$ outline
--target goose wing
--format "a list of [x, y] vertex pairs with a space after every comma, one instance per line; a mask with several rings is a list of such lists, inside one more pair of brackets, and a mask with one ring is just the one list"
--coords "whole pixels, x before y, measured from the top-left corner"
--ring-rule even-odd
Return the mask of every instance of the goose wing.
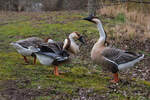
[[61, 42], [58, 42], [54, 43], [44, 43], [39, 45], [40, 52], [38, 52], [38, 53], [48, 56], [52, 57], [52, 58], [57, 60], [58, 61], [62, 61], [68, 59], [69, 55], [67, 51], [63, 50], [63, 43]]
[[63, 43], [61, 42], [56, 42], [54, 43], [43, 43], [39, 44], [39, 47], [42, 52], [54, 52], [52, 53], [60, 54], [63, 50]]
[[54, 43], [50, 43], [49, 46], [58, 54], [62, 52], [63, 50], [63, 42], [56, 42]]
[[55, 50], [51, 48], [53, 48], [53, 46], [48, 44], [49, 43], [42, 43], [38, 45], [38, 49], [39, 48], [41, 52], [48, 52], [55, 53]]
[[20, 44], [22, 47], [27, 48], [30, 46], [36, 47], [38, 45], [44, 42], [44, 40], [40, 38], [36, 37], [32, 37], [30, 38], [29, 38], [22, 40], [17, 41], [16, 43]]
[[106, 60], [112, 63], [113, 63], [118, 66], [120, 64], [122, 64], [127, 63], [136, 59], [142, 55], [140, 55], [136, 54], [136, 53], [124, 51], [119, 49], [111, 48], [107, 48], [103, 50], [102, 54]]

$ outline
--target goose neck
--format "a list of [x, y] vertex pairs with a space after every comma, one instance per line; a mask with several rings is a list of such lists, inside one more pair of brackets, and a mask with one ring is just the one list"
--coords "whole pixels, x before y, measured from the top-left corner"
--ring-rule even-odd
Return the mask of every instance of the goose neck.
[[99, 34], [100, 36], [98, 41], [101, 43], [104, 43], [106, 39], [106, 34], [102, 25], [101, 21], [99, 21], [97, 25], [98, 31], [99, 29]]

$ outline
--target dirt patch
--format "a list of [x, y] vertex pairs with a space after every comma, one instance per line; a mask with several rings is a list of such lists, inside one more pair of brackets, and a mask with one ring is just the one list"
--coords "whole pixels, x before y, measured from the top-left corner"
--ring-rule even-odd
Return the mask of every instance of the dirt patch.
[[58, 87], [49, 87], [45, 89], [35, 89], [25, 88], [25, 85], [30, 84], [30, 81], [28, 80], [21, 80], [15, 81], [13, 80], [9, 81], [11, 80], [7, 81], [6, 81], [0, 84], [1, 87], [2, 85], [4, 89], [0, 90], [0, 97], [4, 99], [2, 100], [37, 100], [35, 99], [41, 96], [48, 96], [51, 98], [48, 100], [67, 100], [65, 99], [74, 100], [99, 100], [100, 98], [104, 100], [108, 100], [106, 96], [104, 95], [106, 94], [99, 94], [94, 91], [94, 89], [83, 88], [79, 88], [77, 87], [74, 91], [74, 93], [70, 94], [59, 92], [58, 92], [56, 88]]
[[25, 88], [26, 85], [31, 83], [30, 82], [29, 80], [17, 80], [19, 81], [13, 80], [8, 80], [10, 81], [6, 81], [0, 84], [0, 86], [3, 86], [4, 90], [3, 88], [0, 92], [0, 96], [6, 99], [7, 100], [34, 100], [36, 97], [41, 96], [46, 96], [54, 94], [57, 95], [57, 94], [59, 95], [60, 93], [56, 91], [56, 89], [54, 87], [45, 89], [35, 89]]
[[[30, 81], [28, 80], [19, 80], [17, 81], [6, 81], [2, 84], [0, 84], [0, 86], [2, 86], [6, 88], [2, 90], [1, 89], [0, 94], [1, 100], [37, 100], [38, 97], [47, 97], [45, 96], [51, 97], [47, 100], [109, 100], [116, 99], [119, 97], [116, 95], [112, 95], [115, 94], [121, 94], [126, 98], [130, 100], [132, 100], [133, 97], [139, 95], [146, 98], [150, 97], [150, 92], [145, 85], [141, 84], [137, 84], [137, 82], [132, 80], [120, 80], [122, 81], [116, 84], [108, 84], [107, 87], [108, 90], [106, 91], [102, 91], [100, 92], [95, 90], [91, 88], [86, 88], [76, 87], [74, 90], [74, 92], [70, 93], [71, 94], [59, 92], [57, 87], [49, 87], [44, 89], [40, 89], [36, 88], [35, 89], [25, 88], [24, 85], [29, 84], [30, 84]], [[19, 87], [17, 86], [18, 82], [20, 86]], [[22, 85], [24, 87], [21, 87], [21, 83]]]

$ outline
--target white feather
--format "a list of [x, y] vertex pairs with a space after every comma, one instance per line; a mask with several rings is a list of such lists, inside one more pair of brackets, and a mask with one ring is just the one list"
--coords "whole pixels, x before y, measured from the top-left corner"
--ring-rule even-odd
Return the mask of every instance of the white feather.
[[68, 40], [66, 38], [64, 41], [63, 49], [65, 49], [68, 42]]
[[121, 64], [118, 66], [119, 71], [120, 70], [124, 70], [128, 68], [130, 68], [134, 66], [134, 64], [138, 62], [144, 58], [144, 53], [142, 56], [134, 60], [127, 63]]
[[40, 54], [35, 53], [37, 57], [41, 64], [48, 66], [51, 65], [54, 60], [54, 59], [48, 56], [47, 56]]
[[19, 53], [22, 55], [26, 56], [30, 56], [32, 53], [33, 52], [29, 49], [23, 47], [17, 43], [11, 43], [11, 44], [17, 51]]
[[48, 43], [55, 43], [55, 41], [51, 39], [48, 39]]
[[119, 65], [115, 62], [105, 57], [104, 56], [105, 60], [106, 60], [116, 65], [117, 66]]

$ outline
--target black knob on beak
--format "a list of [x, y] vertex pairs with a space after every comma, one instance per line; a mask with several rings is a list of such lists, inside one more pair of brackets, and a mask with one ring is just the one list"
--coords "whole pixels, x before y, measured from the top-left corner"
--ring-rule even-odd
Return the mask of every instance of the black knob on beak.
[[85, 42], [83, 38], [83, 36], [80, 36], [78, 40], [82, 43], [85, 44]]

